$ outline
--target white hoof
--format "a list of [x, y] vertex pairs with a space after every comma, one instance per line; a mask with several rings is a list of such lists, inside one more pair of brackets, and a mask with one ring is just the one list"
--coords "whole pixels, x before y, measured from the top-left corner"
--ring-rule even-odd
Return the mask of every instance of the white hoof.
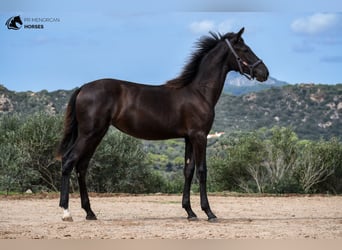
[[71, 215], [68, 209], [64, 209], [62, 219], [64, 221], [72, 222], [73, 220]]
[[62, 220], [64, 221], [73, 222], [73, 220], [71, 216], [69, 217], [64, 217], [63, 215]]

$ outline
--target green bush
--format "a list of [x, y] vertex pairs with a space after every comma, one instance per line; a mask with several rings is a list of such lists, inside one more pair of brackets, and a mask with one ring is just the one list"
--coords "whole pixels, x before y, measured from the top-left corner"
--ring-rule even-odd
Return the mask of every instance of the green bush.
[[321, 140], [317, 142], [313, 141], [307, 142], [301, 146], [301, 156], [297, 163], [297, 168], [300, 184], [304, 192], [309, 193], [313, 193], [317, 192], [324, 193], [342, 193], [342, 145], [336, 138], [326, 141]]
[[264, 146], [257, 134], [253, 133], [239, 134], [237, 138], [230, 138], [223, 143], [229, 143], [224, 148], [225, 153], [223, 154], [219, 152], [209, 160], [209, 180], [216, 191], [224, 190], [241, 191], [246, 191], [250, 190], [254, 192], [256, 190], [256, 186], [248, 184], [251, 180], [248, 168], [252, 166], [259, 166], [263, 160]]
[[110, 129], [98, 148], [90, 164], [89, 173], [88, 175], [89, 189], [96, 192], [115, 192], [138, 193], [160, 192], [164, 188], [165, 180], [156, 172], [147, 165], [146, 152], [143, 150], [141, 141], [120, 132], [114, 129]]
[[1, 162], [1, 175], [0, 186], [9, 186], [4, 183], [12, 183], [11, 189], [22, 192], [29, 188], [33, 189], [38, 188], [47, 187], [44, 189], [58, 191], [56, 177], [59, 173], [58, 165], [54, 157], [53, 151], [56, 145], [58, 138], [57, 134], [61, 126], [61, 121], [59, 117], [51, 116], [42, 113], [38, 113], [29, 117], [21, 117], [17, 115], [10, 115], [1, 117], [0, 122], [1, 144], [0, 148]]
[[[7, 193], [11, 191], [23, 192], [29, 188], [35, 191], [58, 191], [60, 186], [61, 164], [54, 157], [56, 147], [61, 137], [62, 129], [62, 116], [56, 116], [43, 113], [37, 113], [29, 116], [11, 115], [5, 115], [0, 118], [0, 191], [6, 191]], [[89, 190], [97, 192], [120, 192], [135, 193], [158, 192], [162, 190], [167, 190], [166, 185], [166, 179], [161, 175], [150, 168], [147, 163], [146, 154], [140, 141], [115, 130], [111, 128], [99, 146], [91, 162], [88, 171], [88, 176]], [[71, 180], [71, 189], [76, 191], [78, 186], [76, 177], [74, 173]]]
[[262, 129], [252, 133], [243, 133], [228, 139], [222, 148], [221, 152], [217, 152], [216, 156], [211, 157], [209, 161], [211, 178], [209, 178], [211, 185], [216, 191], [229, 190], [233, 191], [279, 193], [313, 193], [317, 192], [342, 193], [342, 144], [336, 138], [329, 141], [300, 141], [292, 129], [276, 127], [269, 130]]
[[[261, 129], [255, 132], [230, 134], [229, 136], [210, 143], [208, 147], [208, 191], [214, 192], [226, 190], [248, 192], [289, 193], [342, 193], [342, 144], [337, 138], [326, 141], [299, 140], [291, 128], [275, 127], [271, 129]], [[182, 169], [184, 159], [178, 153], [183, 147], [183, 141], [172, 140], [166, 143], [157, 142], [152, 148], [145, 149], [142, 141], [135, 139], [112, 128], [103, 139], [90, 163], [87, 179], [89, 191], [101, 192], [152, 193], [156, 192], [173, 193], [182, 193], [184, 179]], [[61, 164], [54, 157], [54, 151], [61, 137], [63, 117], [51, 115], [44, 113], [37, 113], [29, 116], [15, 115], [1, 115], [0, 120], [0, 191], [7, 193], [13, 192], [23, 192], [29, 188], [35, 191], [58, 191], [60, 186]], [[78, 189], [77, 179], [74, 173], [71, 182], [71, 187], [74, 191]], [[192, 191], [198, 191], [198, 182], [195, 175]], [[167, 154], [162, 153], [164, 148]], [[166, 166], [169, 171], [165, 171]]]

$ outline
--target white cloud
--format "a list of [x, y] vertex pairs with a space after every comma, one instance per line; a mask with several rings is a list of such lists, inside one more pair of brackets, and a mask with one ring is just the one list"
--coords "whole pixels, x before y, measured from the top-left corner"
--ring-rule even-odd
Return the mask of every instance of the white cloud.
[[190, 31], [196, 34], [201, 33], [206, 33], [210, 31], [217, 32], [225, 33], [233, 30], [233, 27], [234, 21], [230, 19], [217, 23], [216, 22], [209, 20], [204, 20], [200, 21], [192, 22], [189, 26]]
[[311, 35], [317, 34], [325, 31], [330, 29], [336, 25], [338, 21], [338, 15], [333, 13], [316, 13], [316, 14], [306, 17], [297, 19], [292, 22], [291, 27], [292, 30], [297, 33]]
[[207, 32], [211, 30], [213, 30], [215, 25], [213, 21], [208, 20], [204, 20], [202, 21], [196, 22], [192, 22], [189, 27], [192, 32], [195, 33], [202, 33]]

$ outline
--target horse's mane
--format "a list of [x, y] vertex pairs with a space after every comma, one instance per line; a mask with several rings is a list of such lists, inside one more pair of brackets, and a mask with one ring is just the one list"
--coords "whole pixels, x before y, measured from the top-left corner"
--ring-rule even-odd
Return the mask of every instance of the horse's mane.
[[182, 72], [177, 78], [170, 80], [163, 85], [171, 88], [180, 88], [187, 85], [191, 83], [195, 77], [202, 59], [206, 54], [216, 46], [218, 42], [232, 36], [234, 33], [229, 33], [222, 35], [218, 33], [209, 32], [211, 36], [204, 36], [200, 38], [196, 45], [197, 45], [197, 49], [192, 54], [188, 63], [184, 67]]

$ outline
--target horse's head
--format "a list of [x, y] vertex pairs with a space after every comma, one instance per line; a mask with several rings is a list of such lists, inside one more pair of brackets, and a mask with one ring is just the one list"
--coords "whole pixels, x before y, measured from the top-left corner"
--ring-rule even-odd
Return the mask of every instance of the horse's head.
[[269, 76], [269, 72], [266, 66], [254, 53], [244, 42], [241, 36], [244, 31], [244, 27], [238, 33], [234, 34], [230, 34], [230, 36], [225, 38], [225, 42], [226, 42], [228, 46], [232, 56], [230, 57], [229, 62], [230, 66], [235, 70], [246, 76], [248, 79], [252, 79], [256, 78], [257, 80], [262, 82], [267, 80], [268, 76]]

